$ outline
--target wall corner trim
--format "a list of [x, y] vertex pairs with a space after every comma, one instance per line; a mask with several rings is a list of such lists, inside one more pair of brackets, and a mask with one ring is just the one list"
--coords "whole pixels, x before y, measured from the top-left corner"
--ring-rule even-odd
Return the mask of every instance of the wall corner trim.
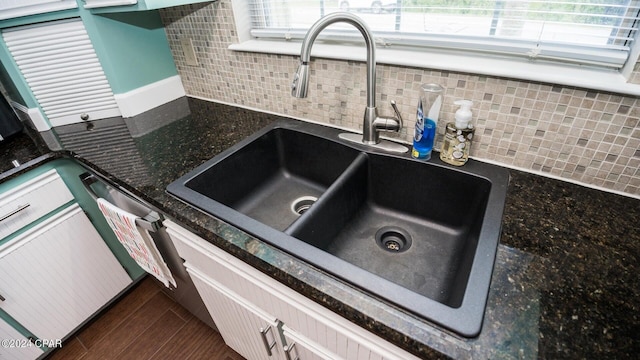
[[39, 108], [28, 108], [21, 104], [14, 101], [10, 101], [11, 105], [14, 109], [22, 121], [25, 117], [29, 119], [37, 131], [42, 132], [50, 130], [51, 126], [44, 116]]
[[131, 117], [142, 113], [186, 95], [180, 76], [176, 75], [124, 93], [114, 95], [116, 101], [124, 118]]

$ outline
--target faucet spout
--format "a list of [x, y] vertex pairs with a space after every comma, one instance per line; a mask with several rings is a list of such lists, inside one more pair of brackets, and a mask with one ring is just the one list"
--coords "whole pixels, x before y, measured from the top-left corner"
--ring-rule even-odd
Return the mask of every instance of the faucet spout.
[[302, 43], [300, 59], [300, 63], [292, 84], [292, 95], [299, 98], [306, 97], [308, 85], [308, 67], [311, 56], [311, 50], [314, 42], [321, 31], [330, 25], [339, 22], [344, 22], [353, 25], [361, 33], [364, 38], [367, 51], [367, 108], [376, 108], [375, 93], [375, 77], [376, 71], [375, 48], [375, 43], [371, 32], [367, 25], [358, 17], [352, 14], [345, 12], [336, 12], [325, 16], [312, 25], [308, 31]]
[[[367, 102], [363, 122], [363, 136], [360, 142], [369, 145], [378, 145], [380, 142], [379, 131], [399, 131], [402, 127], [402, 118], [394, 102], [391, 103], [398, 118], [380, 117], [377, 112], [375, 91], [376, 87], [376, 71], [375, 42], [369, 28], [359, 17], [347, 12], [336, 12], [325, 16], [311, 26], [302, 43], [300, 59], [300, 63], [291, 83], [291, 93], [294, 97], [303, 98], [307, 96], [309, 80], [309, 64], [311, 56], [311, 49], [319, 33], [329, 25], [339, 22], [343, 22], [353, 25], [363, 36], [367, 51], [367, 85], [366, 90]], [[396, 146], [386, 146], [385, 148], [396, 149], [390, 151], [403, 152], [409, 151], [406, 147], [400, 145]], [[340, 137], [353, 141], [353, 137], [349, 135]]]

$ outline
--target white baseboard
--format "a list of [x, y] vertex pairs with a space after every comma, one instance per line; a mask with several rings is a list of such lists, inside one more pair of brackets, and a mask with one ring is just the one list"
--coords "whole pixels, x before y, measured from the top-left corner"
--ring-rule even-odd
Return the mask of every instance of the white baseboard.
[[14, 108], [19, 118], [23, 121], [28, 119], [35, 129], [40, 132], [46, 131], [51, 129], [51, 125], [49, 123], [45, 118], [43, 114], [39, 108], [28, 108], [21, 104], [11, 100], [11, 106]]
[[177, 75], [153, 83], [122, 94], [115, 94], [114, 97], [119, 107], [123, 117], [132, 117], [140, 114], [181, 97], [186, 96], [186, 93], [182, 84], [180, 77]]

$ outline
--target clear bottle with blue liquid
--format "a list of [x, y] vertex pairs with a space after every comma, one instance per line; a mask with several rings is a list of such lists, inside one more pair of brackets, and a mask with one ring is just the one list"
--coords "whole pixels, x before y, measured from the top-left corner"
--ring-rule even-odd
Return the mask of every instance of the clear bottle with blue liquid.
[[421, 160], [430, 160], [431, 154], [434, 144], [436, 132], [436, 126], [438, 121], [441, 105], [442, 107], [444, 88], [437, 84], [423, 84], [421, 87], [421, 95], [418, 102], [416, 123], [415, 127], [412, 153], [412, 157]]

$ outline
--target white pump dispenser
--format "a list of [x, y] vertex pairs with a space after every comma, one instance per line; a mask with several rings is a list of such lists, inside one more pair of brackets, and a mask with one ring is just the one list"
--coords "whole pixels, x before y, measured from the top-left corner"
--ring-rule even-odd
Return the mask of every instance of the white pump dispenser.
[[468, 160], [470, 146], [475, 130], [470, 122], [472, 117], [471, 107], [474, 103], [469, 100], [458, 100], [453, 103], [461, 107], [455, 112], [455, 122], [450, 122], [446, 124], [445, 134], [440, 155], [441, 160], [452, 165], [461, 166], [465, 164]]
[[464, 129], [468, 127], [472, 117], [471, 107], [473, 104], [473, 102], [469, 100], [459, 100], [454, 102], [455, 105], [459, 105], [460, 107], [455, 114], [455, 124], [456, 128], [460, 129]]

